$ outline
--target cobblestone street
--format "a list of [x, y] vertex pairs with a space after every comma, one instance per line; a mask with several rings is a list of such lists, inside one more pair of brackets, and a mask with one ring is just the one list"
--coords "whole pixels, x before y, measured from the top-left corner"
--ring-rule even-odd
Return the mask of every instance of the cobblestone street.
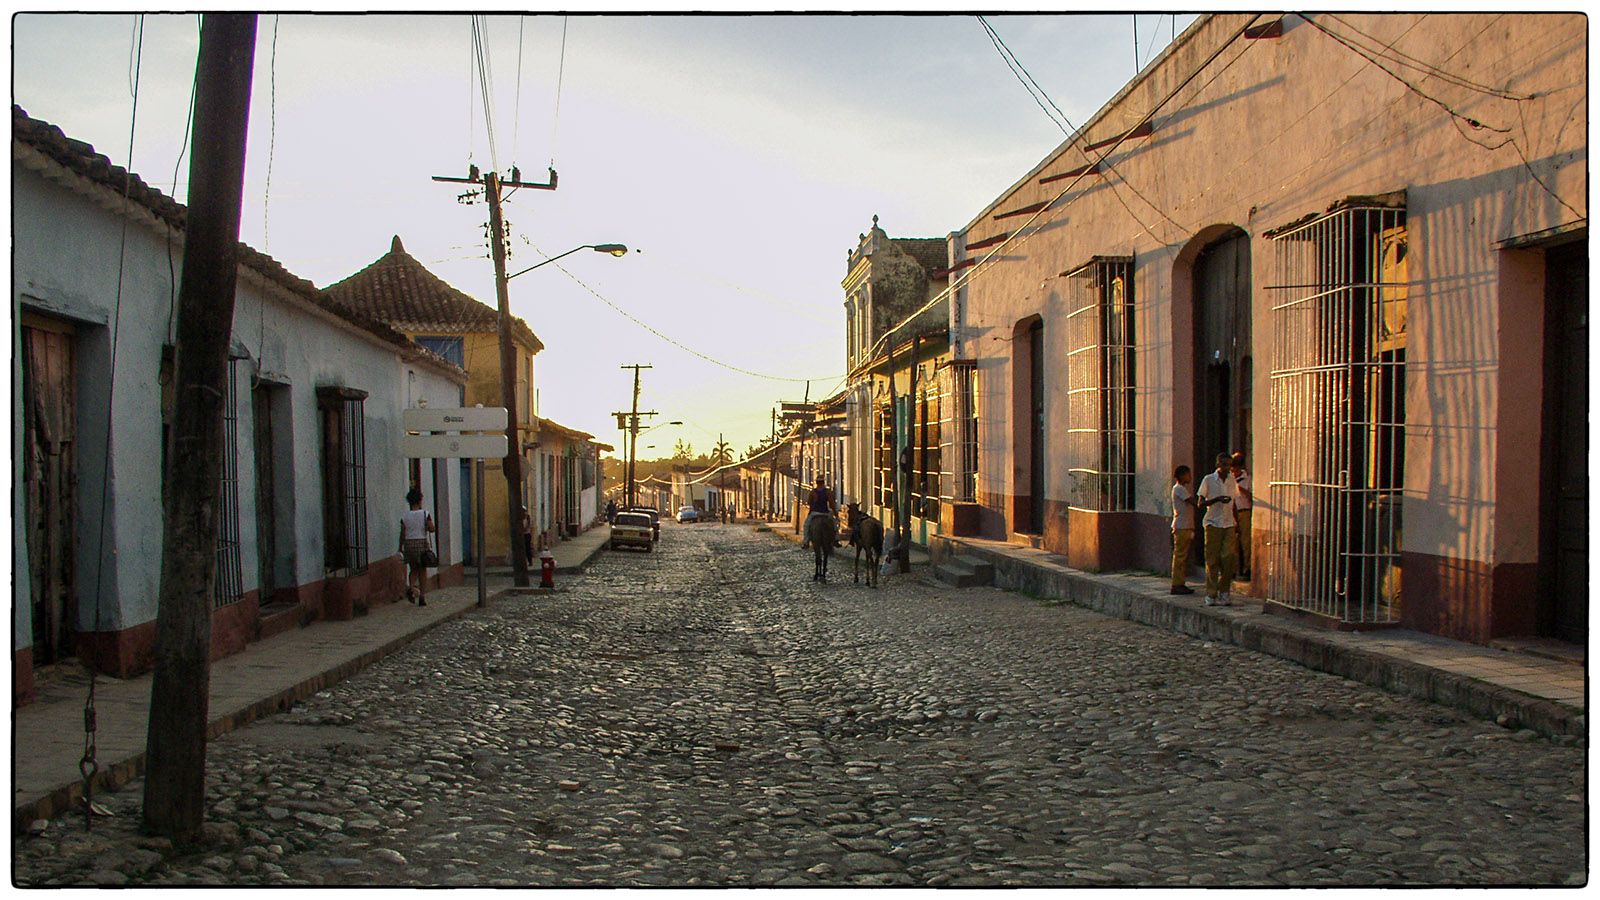
[[989, 588], [954, 590], [908, 575], [887, 577], [877, 592], [850, 582], [850, 557], [837, 558], [827, 587], [812, 585], [810, 554], [744, 526], [666, 524], [656, 553], [607, 552], [556, 596], [512, 596], [435, 629], [395, 656], [292, 709], [215, 740], [210, 747], [212, 848], [176, 857], [135, 833], [142, 782], [97, 799], [115, 814], [86, 835], [80, 818], [67, 816], [13, 845], [18, 884], [863, 885], [1189, 885], [1582, 884], [1586, 868], [1584, 740], [1552, 741], [1255, 654]]

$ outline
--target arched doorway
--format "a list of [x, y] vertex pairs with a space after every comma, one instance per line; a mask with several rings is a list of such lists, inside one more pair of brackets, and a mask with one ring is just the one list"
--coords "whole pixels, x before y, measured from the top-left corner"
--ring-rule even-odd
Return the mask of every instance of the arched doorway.
[[1251, 460], [1252, 363], [1252, 324], [1250, 236], [1243, 231], [1232, 227], [1203, 247], [1194, 259], [1192, 277], [1194, 362], [1193, 453], [1197, 474], [1214, 470], [1216, 454], [1240, 450]]

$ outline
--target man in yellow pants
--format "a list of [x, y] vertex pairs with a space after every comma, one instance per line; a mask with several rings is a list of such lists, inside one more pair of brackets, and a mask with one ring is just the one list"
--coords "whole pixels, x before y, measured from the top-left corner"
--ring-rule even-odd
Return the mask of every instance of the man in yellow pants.
[[1173, 510], [1172, 529], [1173, 551], [1171, 567], [1171, 595], [1188, 595], [1194, 592], [1186, 584], [1189, 553], [1194, 535], [1195, 525], [1195, 502], [1191, 487], [1192, 475], [1190, 467], [1181, 464], [1174, 472], [1171, 498]]
[[1206, 577], [1206, 592], [1205, 605], [1210, 606], [1231, 606], [1230, 592], [1236, 564], [1238, 548], [1236, 523], [1233, 506], [1237, 498], [1237, 487], [1232, 477], [1230, 456], [1224, 452], [1216, 457], [1217, 470], [1204, 478], [1197, 493], [1200, 508], [1204, 510]]

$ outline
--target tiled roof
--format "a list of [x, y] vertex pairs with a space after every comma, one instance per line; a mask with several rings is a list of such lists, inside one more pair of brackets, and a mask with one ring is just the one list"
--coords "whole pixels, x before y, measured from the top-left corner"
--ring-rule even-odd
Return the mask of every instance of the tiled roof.
[[[54, 162], [95, 183], [127, 194], [130, 200], [145, 208], [159, 220], [181, 232], [186, 228], [187, 208], [97, 152], [90, 144], [67, 137], [58, 126], [29, 116], [20, 106], [13, 105], [13, 140], [36, 150]], [[397, 330], [371, 316], [350, 308], [320, 291], [309, 281], [291, 273], [277, 260], [240, 242], [237, 249], [239, 264], [252, 270], [266, 279], [382, 339], [458, 372], [459, 368], [417, 345]]]
[[[499, 314], [496, 309], [456, 289], [431, 272], [405, 250], [399, 237], [394, 235], [389, 252], [362, 270], [324, 289], [329, 295], [350, 306], [364, 311], [397, 328], [414, 332], [471, 333], [497, 331]], [[513, 317], [513, 334], [519, 342], [538, 353], [544, 346], [520, 317]]]
[[893, 238], [894, 245], [918, 261], [932, 279], [934, 273], [945, 269], [948, 264], [948, 247], [946, 238]]

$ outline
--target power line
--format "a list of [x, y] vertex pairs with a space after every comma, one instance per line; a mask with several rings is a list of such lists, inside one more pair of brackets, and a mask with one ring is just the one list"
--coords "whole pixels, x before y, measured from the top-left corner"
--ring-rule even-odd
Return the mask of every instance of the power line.
[[870, 355], [875, 355], [878, 347], [888, 340], [891, 335], [942, 300], [947, 300], [960, 283], [969, 283], [1005, 249], [1019, 243], [1036, 232], [1029, 232], [1028, 228], [1045, 213], [1051, 211], [1059, 201], [1066, 197], [1091, 171], [1119, 149], [1132, 133], [1152, 119], [1154, 115], [1182, 91], [1259, 19], [1261, 14], [1257, 12], [1158, 102], [1131, 128], [1119, 136], [1090, 167], [1086, 168], [1076, 176], [1058, 193], [1024, 221], [1006, 238], [995, 245], [973, 264], [970, 271], [896, 325], [888, 329], [873, 345]]
[[[774, 375], [749, 370], [717, 359], [690, 347], [665, 334], [627, 311], [597, 291], [557, 262], [552, 264], [570, 279], [592, 295], [632, 322], [672, 345], [705, 361], [734, 372], [752, 377], [776, 381], [802, 383], [813, 380], [819, 381], [832, 379], [839, 376], [827, 376], [827, 378], [800, 378]], [[536, 245], [530, 244], [534, 250], [547, 259], [552, 258]]]
[[554, 110], [552, 121], [550, 168], [554, 169], [559, 132], [559, 122], [564, 72], [564, 63], [567, 39], [568, 17], [563, 16], [561, 44], [558, 66]]
[[[199, 69], [197, 61], [194, 78], [192, 79], [188, 110], [185, 117], [185, 128], [179, 154], [175, 162], [170, 196], [175, 200], [179, 173], [183, 158], [189, 146], [198, 86]], [[164, 231], [169, 275], [169, 317], [167, 325], [167, 340], [174, 340], [174, 324], [176, 304], [176, 291], [177, 277], [173, 254], [172, 238], [174, 227], [169, 225]], [[197, 37], [202, 22], [197, 14]]]
[[520, 90], [522, 75], [523, 51], [523, 39], [525, 20], [525, 16], [518, 15], [518, 21], [517, 68], [514, 107], [514, 119], [513, 142], [511, 149], [511, 158], [514, 165], [516, 161], [519, 141], [520, 119]]
[[271, 182], [275, 152], [275, 105], [276, 101], [275, 76], [276, 48], [280, 15], [274, 15], [274, 21], [269, 70], [270, 93], [269, 98], [270, 123], [269, 140], [269, 156], [265, 184], [263, 203], [263, 250], [270, 252], [270, 196]]
[[[1328, 12], [1327, 17], [1339, 22], [1343, 27], [1373, 44], [1379, 44], [1382, 49], [1369, 51], [1391, 61], [1420, 71], [1461, 87], [1509, 100], [1533, 100], [1533, 95], [1518, 94], [1479, 83], [1396, 49], [1392, 44], [1384, 45], [1376, 38], [1336, 15]], [[1482, 30], [1493, 26], [1492, 22]]]

